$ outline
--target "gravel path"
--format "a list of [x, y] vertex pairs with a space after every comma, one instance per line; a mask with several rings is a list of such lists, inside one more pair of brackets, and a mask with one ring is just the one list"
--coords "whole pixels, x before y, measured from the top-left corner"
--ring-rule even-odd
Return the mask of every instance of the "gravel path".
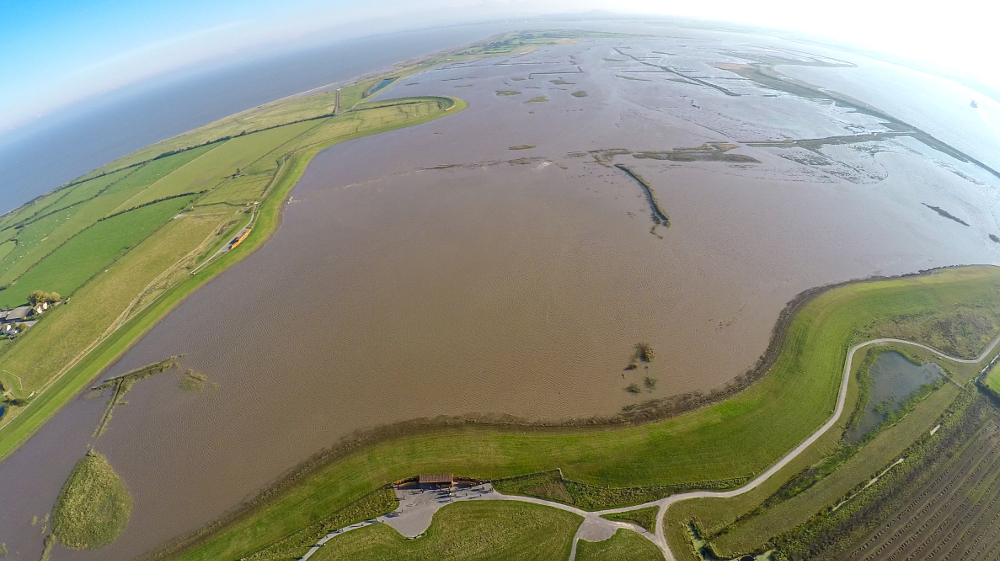
[[[963, 359], [949, 356], [938, 350], [923, 344], [892, 338], [880, 338], [857, 344], [849, 349], [843, 373], [837, 404], [832, 417], [815, 432], [764, 472], [742, 487], [727, 491], [695, 491], [671, 495], [659, 500], [632, 506], [591, 512], [560, 503], [531, 497], [507, 495], [498, 492], [488, 483], [457, 491], [417, 490], [396, 490], [400, 505], [392, 513], [334, 531], [323, 538], [300, 559], [306, 560], [325, 543], [339, 534], [374, 523], [387, 523], [406, 537], [415, 537], [424, 533], [431, 524], [435, 512], [448, 504], [469, 500], [508, 500], [542, 505], [574, 513], [585, 519], [574, 536], [569, 561], [575, 561], [579, 540], [602, 541], [609, 538], [620, 528], [627, 528], [640, 533], [659, 547], [667, 561], [675, 561], [666, 539], [664, 528], [665, 513], [670, 506], [682, 501], [698, 498], [732, 498], [753, 490], [791, 462], [833, 427], [843, 415], [854, 356], [859, 350], [871, 346], [890, 344], [899, 344], [923, 349], [950, 361], [966, 364], [975, 364], [983, 361], [1000, 343], [998, 335], [979, 356], [973, 359]], [[658, 507], [654, 534], [636, 525], [604, 519], [601, 515], [621, 513], [651, 507]]]

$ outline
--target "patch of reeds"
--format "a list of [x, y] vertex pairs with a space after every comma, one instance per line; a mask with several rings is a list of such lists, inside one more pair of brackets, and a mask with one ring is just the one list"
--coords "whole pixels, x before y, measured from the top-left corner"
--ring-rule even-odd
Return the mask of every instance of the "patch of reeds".
[[132, 509], [132, 500], [121, 478], [103, 455], [91, 449], [74, 467], [59, 495], [52, 513], [53, 535], [64, 545], [72, 549], [95, 549], [113, 543], [124, 529], [130, 517]]

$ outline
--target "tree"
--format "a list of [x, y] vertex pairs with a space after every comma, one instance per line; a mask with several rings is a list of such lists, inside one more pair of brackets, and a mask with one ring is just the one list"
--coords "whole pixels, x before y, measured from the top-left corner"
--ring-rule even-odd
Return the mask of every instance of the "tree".
[[57, 292], [49, 293], [39, 290], [34, 290], [27, 296], [28, 304], [33, 307], [41, 303], [55, 303], [61, 301], [61, 297]]

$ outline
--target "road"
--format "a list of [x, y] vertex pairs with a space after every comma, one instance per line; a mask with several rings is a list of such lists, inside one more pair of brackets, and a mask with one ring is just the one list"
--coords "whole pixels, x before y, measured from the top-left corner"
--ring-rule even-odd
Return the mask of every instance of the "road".
[[[791, 462], [831, 429], [841, 417], [844, 411], [854, 356], [858, 351], [870, 346], [896, 344], [920, 348], [947, 360], [964, 364], [976, 364], [985, 360], [1000, 343], [998, 335], [977, 358], [971, 359], [955, 358], [924, 344], [893, 338], [878, 338], [855, 345], [848, 350], [836, 407], [830, 419], [816, 431], [764, 472], [742, 487], [726, 491], [695, 491], [671, 495], [659, 500], [631, 506], [591, 512], [560, 503], [532, 497], [505, 495], [485, 484], [467, 490], [450, 493], [446, 491], [396, 491], [401, 503], [395, 512], [335, 531], [327, 535], [301, 559], [306, 559], [330, 539], [341, 533], [370, 524], [381, 522], [391, 525], [407, 537], [418, 537], [430, 526], [434, 513], [445, 505], [466, 500], [511, 500], [547, 506], [574, 513], [585, 519], [574, 536], [569, 561], [575, 561], [578, 543], [582, 539], [589, 541], [602, 541], [609, 538], [620, 528], [631, 529], [646, 537], [661, 550], [666, 561], [675, 561], [666, 538], [664, 527], [665, 512], [674, 504], [695, 498], [733, 498], [755, 489]], [[633, 524], [608, 520], [601, 515], [617, 514], [650, 507], [658, 507], [654, 534]]]

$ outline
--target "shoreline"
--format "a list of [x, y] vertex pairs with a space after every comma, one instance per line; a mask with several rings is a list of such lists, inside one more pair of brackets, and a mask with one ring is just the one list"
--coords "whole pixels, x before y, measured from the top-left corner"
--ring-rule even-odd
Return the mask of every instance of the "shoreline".
[[109, 367], [162, 319], [196, 290], [267, 243], [280, 227], [283, 211], [291, 191], [298, 182], [312, 158], [322, 151], [343, 142], [366, 136], [421, 124], [456, 113], [468, 107], [468, 103], [458, 98], [447, 96], [437, 96], [451, 102], [450, 106], [458, 111], [443, 111], [399, 125], [390, 125], [350, 135], [331, 144], [307, 146], [290, 155], [281, 175], [276, 181], [272, 191], [261, 201], [257, 223], [258, 227], [242, 244], [200, 270], [198, 275], [189, 275], [168, 289], [104, 338], [97, 341], [60, 374], [50, 381], [34, 400], [22, 409], [0, 429], [0, 463], [26, 442], [91, 381]]
[[[463, 434], [478, 432], [485, 434], [544, 435], [609, 431], [654, 424], [722, 402], [743, 392], [765, 377], [775, 363], [797, 312], [817, 297], [831, 290], [850, 285], [932, 275], [945, 270], [972, 267], [977, 265], [954, 265], [891, 276], [873, 276], [824, 285], [803, 291], [786, 304], [774, 326], [768, 346], [755, 365], [746, 372], [719, 388], [708, 393], [692, 392], [649, 402], [649, 406], [639, 411], [624, 413], [611, 417], [599, 417], [554, 421], [533, 421], [509, 415], [478, 414], [414, 419], [356, 431], [294, 466], [260, 489], [254, 497], [234, 507], [206, 525], [178, 537], [136, 558], [145, 561], [164, 559], [206, 542], [258, 510], [278, 502], [285, 491], [350, 455], [370, 447], [404, 441], [415, 437]], [[673, 497], [702, 489], [714, 481], [700, 481], [677, 485], [680, 491], [668, 496]], [[735, 485], [718, 489], [715, 493], [732, 493], [747, 484], [741, 481]], [[763, 474], [755, 474], [750, 481], [756, 481]]]

